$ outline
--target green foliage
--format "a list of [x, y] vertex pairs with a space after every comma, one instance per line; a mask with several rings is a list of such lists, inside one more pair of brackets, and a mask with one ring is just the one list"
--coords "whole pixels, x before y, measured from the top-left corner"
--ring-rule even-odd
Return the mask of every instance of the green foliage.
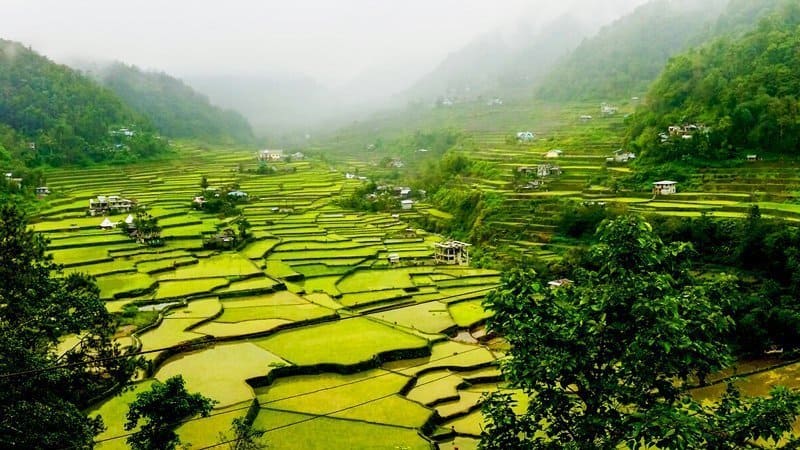
[[[156, 155], [165, 151], [168, 144], [150, 134], [148, 121], [131, 110], [115, 95], [78, 73], [64, 66], [56, 64], [17, 43], [0, 40], [0, 125], [0, 142], [15, 159], [30, 166], [44, 164], [54, 165], [83, 164], [95, 161], [123, 161]], [[110, 131], [124, 127], [137, 130], [136, 136], [127, 136], [123, 142], [111, 136]]]
[[198, 93], [182, 81], [164, 73], [146, 72], [134, 66], [130, 66], [120, 63], [114, 63], [99, 75], [101, 83], [114, 92], [134, 110], [143, 116], [148, 117], [159, 131], [164, 135], [175, 138], [194, 138], [206, 141], [251, 143], [254, 139], [250, 126], [245, 118], [235, 111], [222, 109], [211, 104], [207, 97]]
[[724, 5], [723, 1], [709, 1], [691, 5], [685, 2], [673, 2], [666, 0], [656, 0], [643, 5], [631, 14], [606, 27], [596, 36], [583, 42], [564, 62], [556, 66], [540, 88], [540, 94], [546, 98], [563, 100], [572, 99], [593, 99], [600, 100], [631, 97], [645, 91], [650, 82], [655, 79], [662, 70], [668, 57], [685, 49], [719, 13]]
[[[65, 276], [46, 254], [47, 243], [42, 236], [29, 231], [24, 215], [13, 204], [3, 204], [0, 210], [0, 301], [0, 374], [19, 374], [0, 378], [0, 440], [5, 448], [32, 448], [51, 449], [68, 447], [83, 448], [90, 447], [94, 436], [103, 428], [100, 418], [87, 418], [82, 411], [97, 396], [118, 384], [127, 381], [133, 372], [136, 361], [126, 357], [114, 339], [115, 323], [99, 297], [99, 290], [91, 278], [76, 274]], [[78, 334], [82, 336], [78, 345], [63, 355], [57, 353], [59, 338], [69, 334]]]
[[159, 247], [164, 245], [161, 235], [161, 228], [158, 224], [158, 219], [147, 213], [145, 208], [137, 207], [134, 212], [133, 222], [129, 225], [124, 221], [120, 223], [120, 229], [124, 235], [128, 235], [141, 244], [144, 244], [150, 247]]
[[512, 387], [521, 389], [533, 399], [524, 415], [513, 415], [507, 398], [494, 397], [483, 407], [490, 423], [482, 435], [481, 449], [575, 448], [616, 448], [626, 443], [628, 447], [689, 448], [750, 448], [756, 438], [777, 439], [791, 435], [792, 425], [800, 409], [800, 395], [778, 388], [769, 399], [746, 400], [738, 397], [734, 391], [715, 407], [703, 407], [686, 394], [687, 382], [695, 378], [703, 382], [707, 374], [729, 363], [729, 354], [723, 338], [733, 323], [723, 312], [735, 295], [733, 279], [727, 276], [706, 284], [691, 278], [685, 263], [692, 248], [684, 243], [663, 244], [644, 220], [635, 216], [623, 216], [598, 226], [599, 243], [591, 248], [583, 267], [573, 273], [574, 285], [551, 289], [534, 272], [518, 270], [506, 274], [499, 289], [488, 296], [486, 306], [495, 313], [488, 321], [489, 328], [504, 336], [512, 346], [509, 359], [504, 362], [503, 370]]
[[168, 379], [163, 383], [153, 383], [151, 390], [137, 394], [136, 400], [130, 405], [125, 429], [129, 431], [135, 429], [142, 422], [140, 429], [127, 438], [127, 443], [135, 450], [147, 450], [156, 449], [169, 450], [175, 448], [182, 442], [174, 430], [181, 420], [197, 415], [207, 418], [215, 402], [198, 393], [190, 394], [186, 389], [183, 377], [179, 375]]
[[[791, 2], [780, 13], [761, 21], [757, 28], [738, 39], [722, 39], [673, 59], [650, 91], [647, 104], [634, 116], [628, 138], [631, 148], [640, 150], [640, 162], [655, 163], [684, 159], [700, 161], [729, 159], [751, 153], [762, 155], [794, 155], [800, 142], [800, 107], [797, 100], [800, 81], [794, 74], [800, 60], [796, 49], [800, 43], [800, 6]], [[665, 132], [670, 125], [683, 125], [697, 122], [709, 127], [708, 133], [695, 133], [692, 139], [672, 138], [662, 144], [657, 134]]]
[[251, 422], [248, 421], [247, 418], [236, 418], [232, 421], [231, 430], [233, 437], [229, 438], [223, 434], [220, 437], [220, 442], [227, 445], [230, 450], [258, 450], [268, 448], [262, 439], [266, 431], [253, 427]]

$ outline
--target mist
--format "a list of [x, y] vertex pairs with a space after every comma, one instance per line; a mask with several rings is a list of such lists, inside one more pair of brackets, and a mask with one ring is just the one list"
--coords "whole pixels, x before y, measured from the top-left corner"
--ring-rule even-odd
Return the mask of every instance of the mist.
[[[647, 0], [583, 0], [549, 1], [525, 0], [411, 0], [400, 2], [369, 0], [299, 0], [295, 2], [234, 0], [224, 2], [196, 0], [122, 2], [115, 0], [4, 0], [0, 23], [3, 38], [19, 41], [58, 62], [75, 65], [79, 61], [97, 63], [116, 60], [180, 77], [221, 106], [238, 109], [248, 117], [260, 134], [275, 133], [275, 129], [304, 128], [323, 121], [349, 120], [377, 108], [399, 106], [410, 100], [430, 101], [449, 89], [448, 63], [465, 71], [472, 71], [476, 63], [487, 70], [477, 78], [495, 79], [504, 75], [500, 67], [540, 39], [548, 38], [547, 48], [568, 48]], [[492, 41], [475, 56], [469, 49]], [[481, 55], [505, 56], [492, 61], [481, 61]], [[559, 20], [573, 25], [554, 29], [552, 24]], [[462, 85], [479, 84], [469, 79], [457, 81]], [[475, 90], [496, 88], [486, 85]]]

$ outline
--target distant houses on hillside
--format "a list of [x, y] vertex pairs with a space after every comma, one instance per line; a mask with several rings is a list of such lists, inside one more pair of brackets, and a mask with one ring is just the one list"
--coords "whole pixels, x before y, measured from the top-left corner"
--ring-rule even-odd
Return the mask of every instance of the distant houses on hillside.
[[606, 103], [602, 103], [600, 109], [601, 114], [604, 116], [609, 116], [614, 115], [618, 113], [618, 108], [615, 106]]
[[95, 198], [89, 200], [89, 208], [87, 212], [89, 216], [103, 215], [111, 213], [130, 212], [135, 205], [134, 201], [116, 195], [108, 196], [99, 195]]
[[516, 137], [519, 142], [530, 142], [534, 140], [535, 140], [536, 134], [530, 131], [521, 131], [516, 134]]

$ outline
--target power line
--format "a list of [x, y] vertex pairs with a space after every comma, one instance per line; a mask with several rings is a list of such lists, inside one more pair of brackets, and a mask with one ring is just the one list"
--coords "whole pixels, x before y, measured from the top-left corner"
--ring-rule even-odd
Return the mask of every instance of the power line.
[[[33, 375], [54, 370], [67, 369], [98, 363], [106, 362], [170, 350], [179, 350], [179, 354], [187, 351], [194, 347], [217, 343], [219, 341], [213, 340], [191, 343], [182, 343], [171, 346], [148, 350], [142, 350], [135, 352], [131, 352], [120, 355], [113, 356], [44, 367], [22, 371], [0, 374], [0, 381], [19, 376]], [[486, 287], [477, 290], [428, 300], [416, 303], [412, 305], [404, 304], [392, 306], [375, 313], [387, 312], [412, 306], [422, 305], [449, 299], [496, 289], [493, 287]], [[368, 314], [360, 313], [356, 313], [345, 317], [339, 317], [336, 322], [363, 317]]]
[[[384, 369], [384, 373], [347, 382], [306, 392], [270, 400], [259, 405], [259, 409], [263, 406], [287, 400], [316, 394], [322, 392], [360, 383], [391, 375], [402, 375], [394, 371]], [[250, 409], [253, 405], [249, 405], [211, 414], [204, 417], [195, 417], [183, 420], [171, 425], [166, 425], [161, 429], [176, 427], [191, 422], [217, 416], [229, 414], [243, 410]], [[456, 353], [433, 359], [403, 368], [406, 370], [424, 366], [434, 362], [440, 361], [459, 356], [483, 349], [483, 347], [476, 347], [460, 353]], [[131, 432], [125, 434], [113, 436], [94, 441], [97, 444], [111, 441], [131, 436], [137, 432]], [[441, 379], [451, 376], [453, 374], [447, 374], [446, 376], [427, 382], [415, 385], [415, 387], [422, 386]], [[392, 392], [392, 394], [365, 402], [367, 403], [397, 394]], [[335, 411], [327, 414], [335, 414], [341, 411]], [[71, 449], [76, 447], [67, 447], [61, 450]]]
[[[387, 398], [397, 395], [397, 393], [391, 393], [385, 395], [327, 413], [316, 415], [303, 419], [264, 430], [265, 434], [275, 431], [315, 420], [321, 418], [328, 418], [336, 414]], [[237, 438], [221, 442], [208, 446], [200, 448], [196, 450], [206, 450], [226, 444], [237, 442], [244, 438]], [[451, 374], [446, 375], [417, 385], [418, 386], [422, 386], [436, 382], [451, 376]], [[297, 412], [301, 414], [305, 413]]]

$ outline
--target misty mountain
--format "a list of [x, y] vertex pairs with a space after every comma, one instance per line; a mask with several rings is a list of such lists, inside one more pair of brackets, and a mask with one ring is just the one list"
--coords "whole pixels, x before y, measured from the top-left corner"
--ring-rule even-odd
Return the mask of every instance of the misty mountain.
[[225, 110], [212, 104], [206, 96], [199, 93], [182, 81], [165, 73], [144, 71], [134, 66], [129, 66], [122, 63], [114, 63], [93, 72], [93, 76], [102, 84], [113, 91], [137, 112], [149, 118], [159, 131], [166, 136], [177, 138], [195, 138], [210, 141], [231, 141], [243, 143], [252, 142], [254, 138], [250, 125], [242, 115], [232, 110]]
[[79, 164], [95, 161], [125, 161], [154, 155], [166, 150], [166, 143], [151, 132], [153, 127], [149, 120], [131, 109], [116, 94], [69, 67], [57, 64], [21, 44], [0, 39], [0, 154], [1, 158], [33, 166], [44, 164], [54, 165]]
[[461, 96], [472, 97], [485, 94], [506, 93], [510, 90], [530, 88], [547, 73], [554, 63], [574, 49], [582, 40], [599, 26], [586, 19], [580, 19], [573, 15], [566, 14], [548, 23], [533, 33], [520, 31], [510, 38], [505, 38], [497, 33], [482, 36], [457, 51], [453, 52], [432, 71], [416, 83], [407, 93], [411, 98], [429, 100], [444, 96]]
[[[754, 29], [740, 37], [723, 37], [672, 59], [648, 93], [647, 101], [631, 120], [629, 139], [632, 147], [642, 154], [641, 161], [661, 163], [676, 160], [695, 160], [702, 161], [741, 158], [746, 154], [796, 155], [800, 140], [800, 112], [797, 99], [800, 92], [800, 80], [796, 75], [796, 69], [800, 63], [800, 27], [800, 4], [786, 1], [780, 12], [760, 22]], [[660, 136], [670, 125], [699, 123], [708, 127], [702, 137]]]
[[556, 66], [540, 88], [539, 93], [542, 97], [559, 100], [576, 99], [585, 99], [601, 100], [640, 95], [662, 70], [670, 57], [687, 48], [701, 36], [707, 34], [712, 24], [721, 14], [728, 0], [712, 0], [700, 2], [688, 0], [655, 0], [637, 8], [634, 12], [605, 27], [593, 37], [584, 41], [562, 62]]

